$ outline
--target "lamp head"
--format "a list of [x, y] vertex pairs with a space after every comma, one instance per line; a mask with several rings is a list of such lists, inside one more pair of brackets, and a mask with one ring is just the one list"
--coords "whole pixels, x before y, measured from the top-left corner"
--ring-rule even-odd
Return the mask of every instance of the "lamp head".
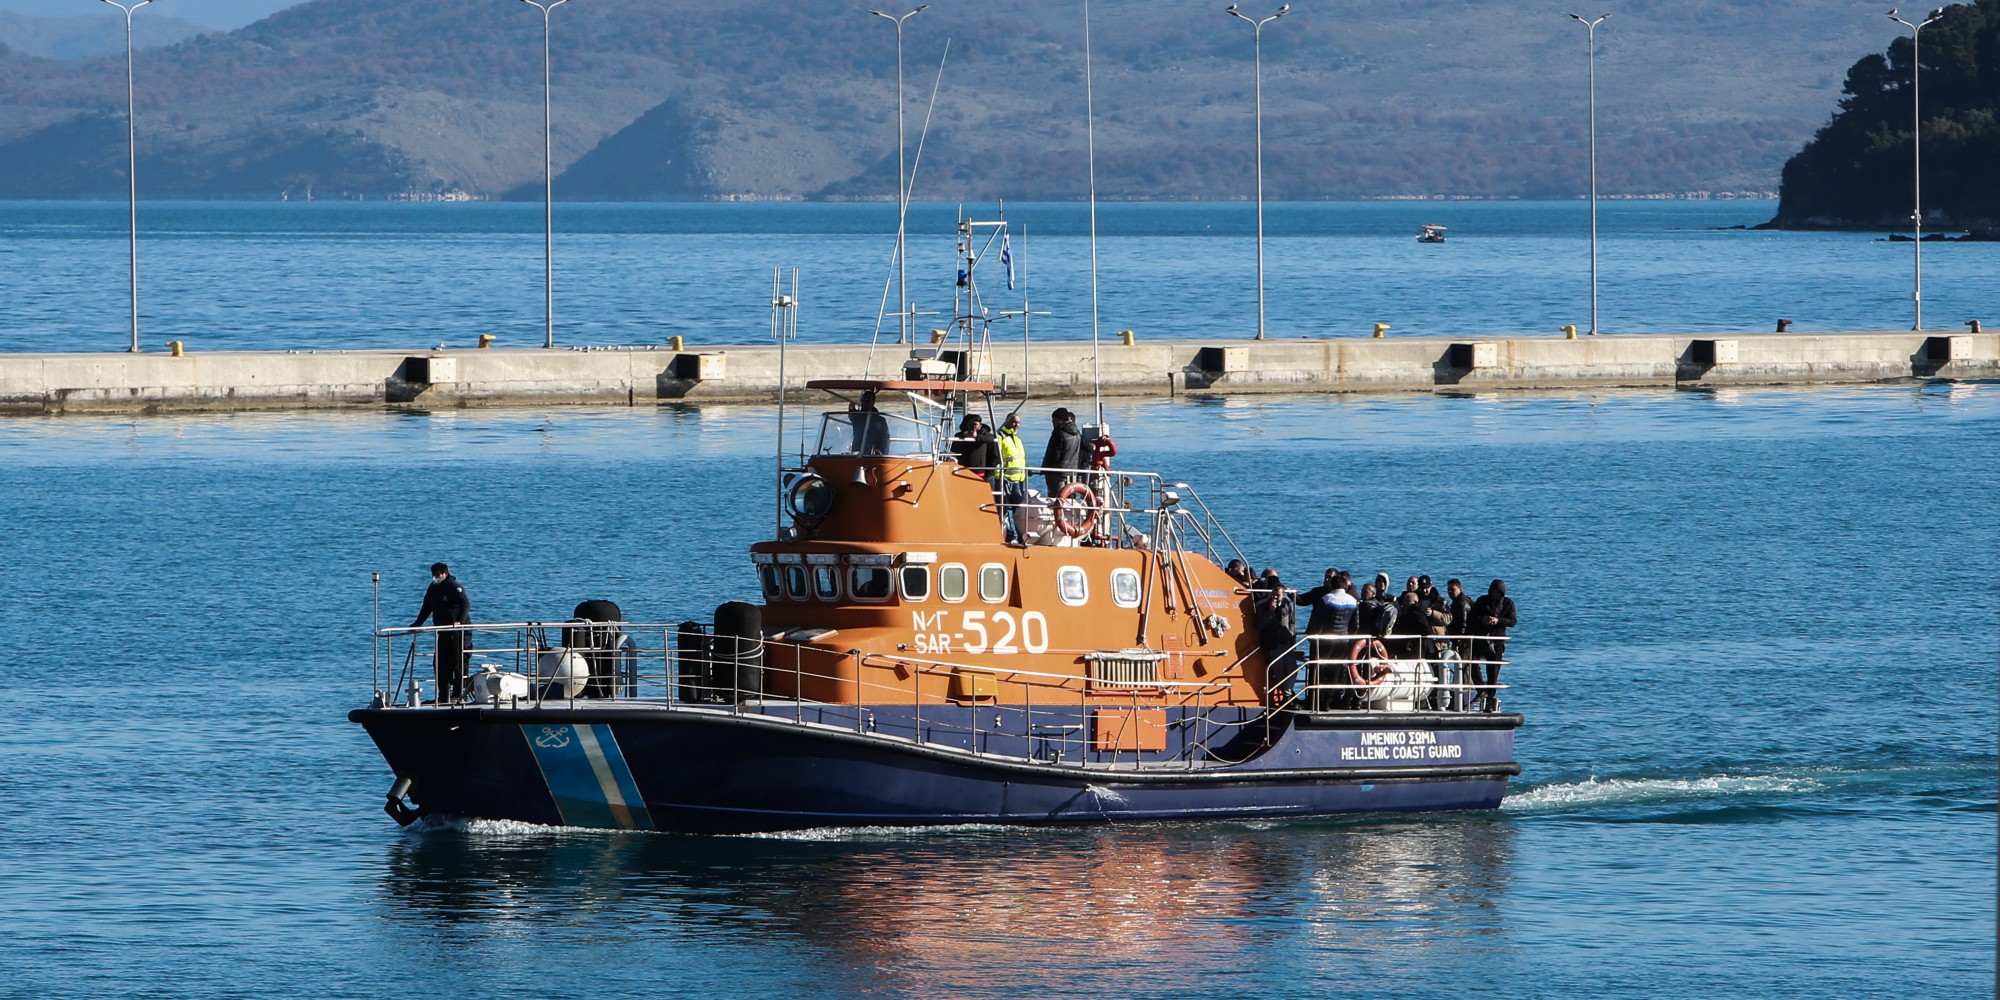
[[1282, 5], [1272, 17], [1283, 17], [1289, 10], [1291, 4], [1287, 3]]

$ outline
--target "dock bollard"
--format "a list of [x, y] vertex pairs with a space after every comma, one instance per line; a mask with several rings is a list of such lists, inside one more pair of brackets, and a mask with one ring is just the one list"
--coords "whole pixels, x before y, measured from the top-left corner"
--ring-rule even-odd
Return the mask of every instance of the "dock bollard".
[[1565, 335], [1566, 339], [1573, 340], [1577, 339], [1577, 327], [1573, 324], [1568, 324], [1559, 328]]
[[1982, 327], [1981, 320], [1977, 319], [1968, 320], [1964, 325], [1969, 326], [1969, 331], [1974, 334], [1978, 334], [1982, 332]]
[[675, 351], [680, 351], [684, 349], [684, 342], [682, 336], [676, 335], [667, 338], [667, 342], [671, 349]]
[[1373, 336], [1376, 338], [1383, 338], [1387, 330], [1391, 329], [1390, 324], [1378, 322], [1374, 324]]
[[1775, 331], [1777, 333], [1788, 333], [1792, 324], [1792, 320], [1785, 318], [1781, 318], [1777, 320]]
[[184, 345], [182, 341], [177, 340], [166, 342], [165, 346], [169, 348], [172, 357], [184, 357]]
[[477, 348], [482, 349], [488, 349], [495, 340], [497, 340], [497, 335], [484, 333], [478, 336]]
[[935, 345], [944, 343], [948, 335], [948, 331], [944, 329], [934, 329], [930, 331], [930, 337], [931, 343]]
[[1136, 339], [1136, 333], [1132, 330], [1124, 330], [1119, 332], [1120, 337], [1124, 346], [1133, 346]]

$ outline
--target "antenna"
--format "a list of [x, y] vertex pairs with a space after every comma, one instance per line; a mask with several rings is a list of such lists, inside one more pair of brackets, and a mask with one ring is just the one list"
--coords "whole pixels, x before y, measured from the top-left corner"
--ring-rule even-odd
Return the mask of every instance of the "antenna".
[[1098, 292], [1097, 197], [1094, 166], [1094, 105], [1092, 85], [1090, 16], [1088, 0], [1083, 1], [1084, 26], [1086, 102], [1086, 131], [1089, 189], [1089, 218], [1091, 270], [1092, 358], [1093, 388], [1095, 400], [1096, 424], [1103, 425], [1101, 383], [1099, 364], [1099, 297]]
[[771, 336], [779, 342], [778, 406], [774, 518], [774, 538], [783, 535], [784, 491], [785, 485], [783, 453], [786, 405], [786, 364], [788, 343], [797, 338], [798, 270], [795, 266], [791, 274], [791, 294], [784, 294], [782, 287], [782, 268], [774, 268], [771, 302]]

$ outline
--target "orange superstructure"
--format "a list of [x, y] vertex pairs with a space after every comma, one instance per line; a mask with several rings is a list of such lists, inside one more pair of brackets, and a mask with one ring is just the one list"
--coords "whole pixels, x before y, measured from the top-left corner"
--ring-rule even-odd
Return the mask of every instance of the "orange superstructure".
[[[1022, 544], [1006, 543], [1002, 507], [986, 476], [939, 452], [937, 431], [951, 401], [988, 387], [962, 382], [855, 381], [814, 385], [863, 391], [871, 408], [825, 414], [819, 454], [789, 476], [791, 526], [780, 539], [751, 546], [763, 589], [762, 631], [787, 643], [767, 664], [767, 695], [841, 704], [903, 703], [1016, 704], [1099, 697], [1135, 708], [1126, 731], [1097, 738], [1151, 743], [1149, 705], [1257, 705], [1267, 687], [1250, 613], [1249, 594], [1207, 555], [1175, 544], [1178, 494], [1143, 474], [1078, 471], [1077, 478], [1105, 495], [1087, 508], [1063, 512], [1072, 527], [1088, 519], [1092, 529], [1074, 536], [1049, 525]], [[872, 408], [876, 392], [908, 392], [915, 412], [907, 418]], [[1053, 505], [1038, 496], [1016, 514], [1025, 521], [1055, 520]]]

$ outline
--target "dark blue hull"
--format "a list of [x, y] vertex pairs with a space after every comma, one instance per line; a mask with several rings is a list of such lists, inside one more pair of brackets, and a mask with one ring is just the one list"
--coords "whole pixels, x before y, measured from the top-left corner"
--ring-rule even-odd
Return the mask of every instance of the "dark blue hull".
[[1240, 763], [1084, 765], [920, 745], [907, 740], [752, 715], [676, 709], [359, 709], [349, 717], [366, 728], [400, 778], [408, 778], [419, 813], [514, 820], [545, 824], [711, 833], [757, 832], [821, 827], [962, 824], [1062, 824], [1178, 819], [1318, 816], [1345, 813], [1497, 808], [1518, 765], [1511, 760], [1516, 715], [1307, 716], [1280, 712], [1238, 741]]

